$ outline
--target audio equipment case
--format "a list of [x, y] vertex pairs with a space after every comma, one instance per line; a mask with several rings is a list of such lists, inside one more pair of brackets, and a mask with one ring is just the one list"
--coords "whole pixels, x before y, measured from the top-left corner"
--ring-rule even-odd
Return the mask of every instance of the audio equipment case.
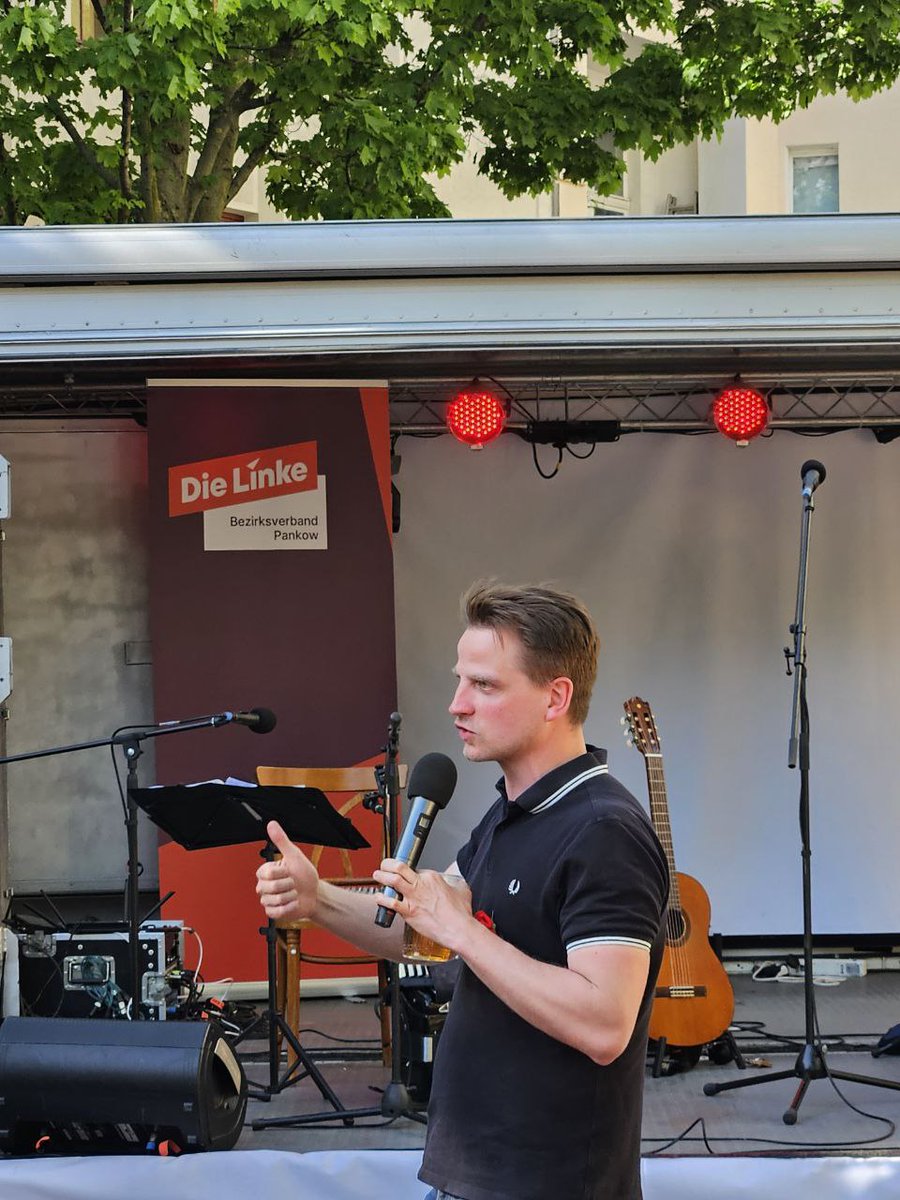
[[[104, 931], [32, 933], [19, 934], [19, 970], [21, 1011], [24, 1015], [46, 1017], [126, 1016], [131, 993], [128, 931], [120, 927]], [[169, 973], [183, 970], [183, 930], [181, 922], [148, 922], [140, 929], [141, 1001], [145, 1016], [152, 1020], [165, 1020], [168, 1007], [177, 1000], [177, 988], [170, 980]]]

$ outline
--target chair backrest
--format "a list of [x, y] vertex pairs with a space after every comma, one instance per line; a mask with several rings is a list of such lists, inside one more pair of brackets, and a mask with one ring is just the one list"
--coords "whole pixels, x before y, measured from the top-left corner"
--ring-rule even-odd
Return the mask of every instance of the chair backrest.
[[[297, 767], [257, 766], [257, 782], [262, 786], [303, 786], [314, 787], [326, 793], [338, 809], [341, 815], [346, 815], [361, 804], [366, 793], [376, 789], [375, 766], [357, 766], [332, 768], [318, 767], [309, 768]], [[340, 857], [345, 879], [351, 879], [354, 875], [349, 852], [345, 849], [340, 849]], [[408, 769], [406, 764], [398, 764], [399, 787], [405, 787]], [[318, 866], [324, 847], [315, 845], [310, 856], [314, 865]], [[345, 799], [339, 803], [339, 794], [343, 794]], [[382, 845], [382, 857], [386, 848]]]

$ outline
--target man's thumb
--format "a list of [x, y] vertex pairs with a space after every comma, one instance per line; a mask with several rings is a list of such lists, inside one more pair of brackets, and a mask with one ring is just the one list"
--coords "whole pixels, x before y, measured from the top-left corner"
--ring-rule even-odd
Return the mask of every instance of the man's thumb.
[[277, 821], [273, 820], [267, 824], [267, 833], [269, 838], [277, 850], [284, 856], [296, 850], [296, 848], [291, 840]]

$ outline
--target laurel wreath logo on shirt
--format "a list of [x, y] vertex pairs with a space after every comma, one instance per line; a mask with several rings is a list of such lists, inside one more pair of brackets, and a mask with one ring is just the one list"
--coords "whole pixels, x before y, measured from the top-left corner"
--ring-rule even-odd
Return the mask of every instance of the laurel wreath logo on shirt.
[[519, 880], [514, 878], [515, 879], [510, 880], [508, 887], [508, 892], [510, 895], [514, 895], [518, 894], [521, 885]]

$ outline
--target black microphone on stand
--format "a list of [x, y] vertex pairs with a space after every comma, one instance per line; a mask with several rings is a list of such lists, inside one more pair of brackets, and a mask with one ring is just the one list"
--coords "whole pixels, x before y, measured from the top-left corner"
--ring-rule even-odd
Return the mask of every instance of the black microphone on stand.
[[272, 732], [278, 722], [275, 715], [269, 708], [258, 707], [245, 712], [227, 712], [221, 715], [229, 719], [222, 723], [234, 723], [246, 726], [256, 733], [261, 734]]
[[823, 464], [817, 460], [807, 460], [802, 466], [800, 471], [802, 483], [802, 489], [801, 494], [804, 499], [810, 499], [813, 493], [826, 477], [826, 470]]
[[[430, 753], [420, 759], [412, 770], [407, 791], [412, 805], [406, 824], [393, 856], [413, 868], [417, 865], [435, 817], [448, 803], [456, 786], [457, 770], [452, 760], [442, 753]], [[379, 905], [374, 922], [382, 928], [391, 927], [396, 913], [392, 910]], [[382, 891], [383, 896], [394, 898], [399, 893], [389, 886]]]
[[256, 733], [262, 734], [271, 732], [277, 724], [276, 715], [269, 708], [258, 707], [247, 711], [227, 711], [203, 717], [161, 722], [160, 727], [219, 727], [233, 723], [246, 726]]

